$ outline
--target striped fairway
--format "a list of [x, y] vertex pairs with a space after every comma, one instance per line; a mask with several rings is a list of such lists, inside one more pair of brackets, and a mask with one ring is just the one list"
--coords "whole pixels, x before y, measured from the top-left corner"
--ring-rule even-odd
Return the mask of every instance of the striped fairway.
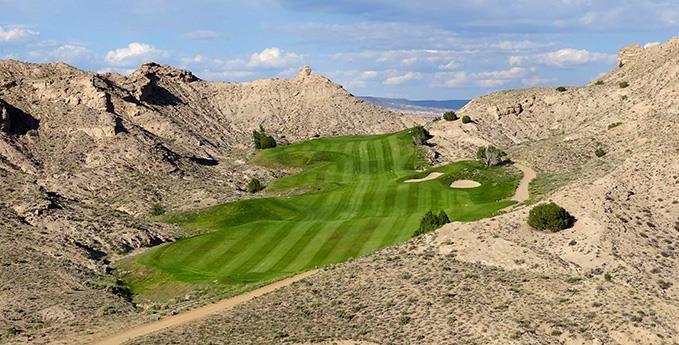
[[[421, 163], [420, 149], [413, 144], [409, 130], [387, 135], [325, 138], [263, 151], [255, 157], [255, 163], [265, 166], [302, 168], [302, 172], [276, 180], [266, 188], [270, 195], [292, 190], [301, 192], [295, 196], [262, 198], [231, 203], [192, 212], [168, 215], [164, 220], [177, 224], [198, 235], [152, 249], [132, 259], [135, 265], [167, 282], [241, 284], [260, 283], [317, 267], [344, 261], [410, 238], [419, 225], [420, 217], [429, 210], [445, 210], [452, 220], [469, 221], [490, 216], [512, 203], [510, 199], [521, 175], [510, 167], [482, 168], [477, 162], [459, 162], [417, 173], [414, 168]], [[471, 179], [481, 183], [481, 187], [470, 189], [450, 189], [450, 182], [460, 179]], [[423, 177], [434, 171], [444, 173], [443, 177], [419, 183], [402, 183], [407, 179]], [[130, 284], [137, 293], [152, 288], [132, 279]], [[157, 285], [159, 279], [150, 279]]]

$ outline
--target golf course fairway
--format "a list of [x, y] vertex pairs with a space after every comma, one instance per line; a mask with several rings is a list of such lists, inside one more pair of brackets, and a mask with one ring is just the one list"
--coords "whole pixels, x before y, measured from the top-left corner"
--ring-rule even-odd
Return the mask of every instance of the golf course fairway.
[[[125, 279], [134, 292], [141, 293], [169, 284], [191, 286], [196, 284], [244, 286], [271, 281], [303, 271], [347, 260], [411, 238], [426, 211], [446, 211], [452, 221], [471, 221], [491, 216], [515, 202], [509, 200], [521, 179], [521, 172], [512, 166], [486, 168], [474, 161], [463, 161], [418, 172], [414, 169], [423, 164], [421, 148], [414, 144], [409, 129], [395, 134], [323, 138], [261, 151], [254, 159], [255, 164], [273, 168], [290, 168], [300, 172], [275, 180], [264, 190], [265, 195], [292, 195], [265, 197], [234, 202], [200, 210], [165, 215], [163, 221], [177, 224], [196, 235], [150, 249], [124, 262], [124, 269], [133, 272]], [[451, 182], [464, 179], [473, 180], [481, 184], [479, 188], [455, 189], [450, 187]], [[432, 172], [444, 173], [439, 178], [417, 183], [406, 183], [402, 181], [428, 176]]]

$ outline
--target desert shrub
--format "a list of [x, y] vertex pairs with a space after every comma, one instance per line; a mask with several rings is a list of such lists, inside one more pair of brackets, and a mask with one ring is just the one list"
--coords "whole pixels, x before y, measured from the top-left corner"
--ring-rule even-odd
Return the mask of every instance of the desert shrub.
[[564, 92], [567, 91], [566, 87], [560, 86], [556, 88], [556, 91], [560, 92]]
[[458, 119], [458, 118], [457, 114], [453, 111], [448, 111], [443, 114], [443, 118], [448, 121], [454, 121]]
[[465, 115], [466, 116], [463, 116], [461, 120], [463, 124], [471, 123], [472, 121], [472, 120], [469, 116]]
[[602, 80], [598, 80], [593, 84], [596, 85], [603, 85], [604, 83], [604, 81]]
[[249, 182], [247, 186], [247, 190], [249, 193], [253, 193], [253, 194], [265, 188], [257, 178], [252, 178]]
[[597, 157], [604, 157], [602, 156], [606, 155], [606, 151], [601, 147], [598, 147], [594, 152]]
[[477, 159], [481, 162], [487, 167], [499, 165], [505, 162], [507, 154], [503, 151], [491, 145], [486, 147], [479, 147], [476, 155]]
[[608, 128], [609, 130], [619, 126], [622, 125], [622, 122], [614, 122], [616, 123], [612, 123], [608, 125]]
[[533, 207], [529, 213], [528, 224], [532, 227], [539, 230], [548, 230], [554, 232], [572, 227], [576, 220], [568, 211], [554, 203], [546, 203], [548, 204], [543, 204]]
[[166, 211], [166, 210], [162, 204], [158, 203], [154, 204], [153, 204], [150, 211], [151, 215], [155, 216], [159, 216], [164, 214]]
[[627, 81], [623, 81], [619, 83], [619, 87], [622, 88], [626, 88], [630, 85], [629, 84]]
[[411, 131], [413, 142], [417, 145], [425, 145], [427, 141], [431, 138], [431, 136], [427, 130], [424, 127], [420, 126], [415, 126]]
[[253, 141], [256, 149], [263, 149], [272, 148], [277, 146], [276, 142], [273, 136], [267, 134], [262, 126], [260, 125], [260, 131], [254, 130], [253, 133]]
[[421, 235], [432, 231], [439, 228], [444, 225], [451, 222], [448, 216], [444, 211], [440, 211], [438, 215], [431, 211], [428, 211], [421, 220], [419, 229], [414, 233], [413, 237]]

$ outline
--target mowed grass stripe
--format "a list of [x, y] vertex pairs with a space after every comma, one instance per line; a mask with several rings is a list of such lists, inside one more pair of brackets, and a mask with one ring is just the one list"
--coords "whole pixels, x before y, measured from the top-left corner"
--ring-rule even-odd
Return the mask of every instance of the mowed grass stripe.
[[448, 175], [445, 180], [462, 178], [479, 179], [483, 186], [469, 191], [455, 190], [440, 181], [406, 184], [401, 181], [407, 178], [426, 176], [428, 172], [416, 173], [414, 165], [419, 163], [419, 149], [413, 143], [409, 131], [389, 135], [327, 138], [261, 151], [254, 159], [256, 163], [275, 168], [290, 165], [301, 172], [272, 181], [267, 188], [272, 193], [301, 194], [241, 201], [188, 213], [170, 214], [168, 219], [193, 231], [214, 231], [149, 250], [126, 261], [125, 270], [133, 270], [141, 264], [144, 279], [131, 282], [136, 292], [156, 288], [160, 282], [177, 280], [184, 282], [210, 283], [214, 280], [228, 284], [246, 284], [271, 279], [310, 268], [338, 262], [379, 249], [411, 237], [424, 213], [444, 209], [454, 214], [453, 219], [472, 220], [492, 215], [509, 202], [498, 200], [512, 195], [519, 177], [512, 175], [510, 167], [486, 169], [476, 162], [461, 162], [435, 168]]

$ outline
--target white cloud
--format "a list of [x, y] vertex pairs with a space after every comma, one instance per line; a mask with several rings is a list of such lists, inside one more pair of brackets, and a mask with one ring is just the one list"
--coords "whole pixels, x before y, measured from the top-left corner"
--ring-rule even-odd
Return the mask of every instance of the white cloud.
[[422, 77], [420, 73], [410, 72], [407, 73], [402, 75], [396, 75], [388, 78], [384, 80], [383, 84], [392, 86], [401, 84], [408, 81], [417, 80], [421, 79]]
[[480, 79], [513, 79], [522, 76], [527, 72], [526, 68], [520, 67], [512, 67], [506, 70], [495, 71], [479, 72], [475, 76]]
[[267, 48], [258, 53], [253, 53], [250, 58], [248, 64], [247, 62], [248, 67], [279, 67], [288, 66], [294, 64], [300, 64], [303, 60], [303, 56], [292, 52], [285, 52], [278, 48]]
[[0, 26], [0, 43], [13, 43], [25, 41], [38, 36], [39, 34], [38, 32], [22, 27], [10, 27], [6, 29]]
[[182, 35], [183, 38], [191, 40], [214, 40], [222, 37], [221, 33], [213, 31], [207, 30], [197, 30], [195, 31], [187, 32]]
[[373, 70], [368, 70], [370, 71], [365, 71], [361, 72], [360, 77], [361, 80], [368, 80], [376, 78], [378, 76], [378, 72]]
[[108, 52], [105, 57], [106, 61], [109, 63], [117, 65], [126, 65], [146, 62], [150, 60], [168, 56], [168, 53], [152, 46], [144, 43], [133, 42], [126, 47], [113, 50]]
[[501, 79], [480, 79], [482, 80], [477, 80], [476, 83], [478, 86], [485, 87], [493, 87], [505, 84], [510, 81], [502, 79]]
[[439, 69], [444, 70], [452, 70], [457, 68], [461, 65], [459, 63], [453, 60], [452, 60], [445, 64], [443, 64], [438, 66]]
[[402, 60], [401, 59], [401, 64], [407, 66], [409, 66], [415, 64], [418, 60], [418, 58], [416, 57], [408, 57], [410, 58], [406, 58]]
[[583, 49], [564, 48], [559, 50], [536, 55], [518, 56], [510, 56], [509, 61], [510, 65], [515, 66], [530, 63], [534, 63], [562, 67], [596, 62], [613, 63], [616, 59], [616, 54], [609, 54], [593, 52]]
[[660, 45], [662, 43], [660, 42], [650, 42], [646, 43], [643, 47], [644, 49], [649, 48]]
[[67, 43], [58, 46], [50, 51], [32, 51], [28, 52], [28, 57], [33, 60], [42, 61], [40, 62], [57, 61], [71, 63], [89, 61], [93, 61], [95, 58], [95, 54], [89, 49], [82, 45], [75, 43]]
[[439, 87], [455, 87], [459, 86], [463, 84], [468, 80], [468, 76], [466, 72], [460, 71], [462, 72], [440, 72], [434, 73], [432, 85]]

